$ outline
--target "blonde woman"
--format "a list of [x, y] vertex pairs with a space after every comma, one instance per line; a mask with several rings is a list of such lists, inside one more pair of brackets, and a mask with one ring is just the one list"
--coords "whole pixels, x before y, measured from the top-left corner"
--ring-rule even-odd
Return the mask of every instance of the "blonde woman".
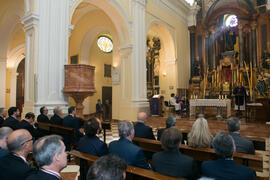
[[200, 148], [210, 148], [213, 137], [209, 130], [208, 124], [206, 119], [202, 118], [198, 118], [194, 123], [192, 127], [191, 131], [188, 135], [188, 145], [193, 147]]

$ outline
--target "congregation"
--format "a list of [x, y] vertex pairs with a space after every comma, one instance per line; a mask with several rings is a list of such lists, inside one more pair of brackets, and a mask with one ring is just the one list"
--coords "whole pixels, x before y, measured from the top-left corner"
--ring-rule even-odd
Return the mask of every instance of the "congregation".
[[[35, 115], [30, 112], [26, 114], [24, 119], [19, 122], [18, 118], [20, 114], [18, 107], [12, 107], [8, 109], [8, 118], [4, 119], [6, 115], [6, 109], [0, 108], [1, 125], [0, 132], [0, 171], [6, 173], [0, 173], [0, 179], [25, 179], [29, 180], [40, 179], [61, 179], [59, 172], [67, 165], [67, 155], [66, 150], [70, 151], [72, 147], [77, 147], [78, 151], [100, 157], [91, 167], [84, 172], [88, 179], [125, 179], [127, 165], [130, 165], [154, 171], [168, 176], [187, 179], [197, 179], [201, 177], [206, 177], [216, 179], [235, 179], [240, 180], [255, 179], [255, 173], [251, 168], [236, 164], [233, 159], [234, 152], [239, 152], [249, 154], [254, 154], [254, 148], [253, 143], [240, 135], [240, 120], [234, 116], [227, 119], [227, 127], [229, 133], [222, 131], [213, 136], [210, 131], [208, 125], [207, 120], [203, 118], [198, 118], [194, 123], [191, 130], [187, 136], [187, 142], [184, 142], [182, 133], [176, 126], [176, 118], [171, 116], [166, 119], [166, 128], [159, 129], [157, 133], [157, 140], [161, 142], [164, 151], [155, 153], [145, 151], [140, 147], [132, 143], [133, 137], [156, 140], [152, 128], [146, 125], [148, 118], [146, 112], [139, 112], [137, 116], [137, 122], [133, 124], [131, 121], [119, 121], [118, 126], [119, 139], [112, 142], [108, 145], [97, 136], [102, 130], [101, 120], [94, 116], [83, 124], [80, 119], [76, 117], [76, 108], [71, 106], [68, 110], [68, 115], [60, 120], [61, 115], [61, 110], [58, 106], [54, 110], [54, 114], [49, 121], [47, 114], [48, 110], [46, 106], [40, 109], [40, 114], [37, 119], [37, 123], [53, 123], [67, 127], [74, 128], [76, 137], [71, 139], [66, 136], [51, 135], [38, 129], [35, 125]], [[213, 148], [219, 159], [212, 161], [199, 162], [179, 151], [182, 143], [186, 143], [190, 146], [196, 148]], [[29, 157], [33, 151], [34, 160]]]

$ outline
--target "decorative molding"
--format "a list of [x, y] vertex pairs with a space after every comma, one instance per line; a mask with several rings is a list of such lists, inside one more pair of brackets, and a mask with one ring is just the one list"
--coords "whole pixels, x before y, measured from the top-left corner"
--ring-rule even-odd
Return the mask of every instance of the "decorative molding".
[[133, 49], [133, 45], [131, 44], [127, 44], [129, 45], [119, 46], [118, 49], [120, 53], [120, 55], [125, 56], [126, 56], [130, 55]]
[[165, 10], [171, 15], [182, 21], [187, 24], [188, 22], [188, 17], [190, 10], [191, 12], [191, 7], [188, 3], [183, 0], [152, 0], [152, 2], [153, 2], [163, 9]]
[[21, 20], [24, 25], [24, 30], [27, 31], [32, 28], [36, 25], [38, 24], [39, 20], [39, 15], [38, 15], [34, 13], [31, 13], [27, 15], [22, 18]]

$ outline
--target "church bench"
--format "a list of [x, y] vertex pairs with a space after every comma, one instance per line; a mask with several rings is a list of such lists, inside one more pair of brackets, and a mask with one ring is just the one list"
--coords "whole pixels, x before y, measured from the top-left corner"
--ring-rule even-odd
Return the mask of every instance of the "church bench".
[[[176, 178], [164, 175], [150, 170], [144, 169], [137, 167], [129, 165], [128, 164], [126, 171], [126, 180], [146, 180], [150, 179], [155, 180], [185, 180], [181, 178]], [[73, 150], [69, 152], [69, 154], [79, 159], [80, 161], [80, 180], [86, 180], [85, 173], [89, 166], [90, 165], [98, 159], [99, 157], [89, 154], [81, 152], [74, 150]]]
[[50, 134], [67, 135], [71, 136], [76, 137], [76, 133], [74, 128], [67, 127], [54, 124], [47, 123], [43, 123], [39, 122], [38, 124], [37, 122], [37, 127], [42, 130], [44, 130], [48, 132]]
[[[181, 143], [180, 151], [184, 154], [194, 158], [194, 159], [199, 161], [201, 162], [203, 161], [214, 160], [218, 159], [218, 157], [212, 148], [195, 148], [182, 144]], [[247, 166], [251, 168], [256, 171], [261, 172], [263, 171], [263, 160], [261, 156], [255, 155], [246, 154], [242, 153], [238, 153], [236, 152], [233, 157], [235, 162], [238, 164]], [[144, 150], [152, 152], [159, 152], [163, 151], [160, 141], [153, 140], [142, 138], [133, 138], [133, 143], [139, 146], [140, 147]]]

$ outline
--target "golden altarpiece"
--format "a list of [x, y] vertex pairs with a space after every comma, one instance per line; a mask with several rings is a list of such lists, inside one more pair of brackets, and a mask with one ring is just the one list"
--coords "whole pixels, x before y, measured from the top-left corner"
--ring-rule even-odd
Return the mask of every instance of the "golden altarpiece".
[[217, 1], [199, 0], [197, 2], [198, 10], [196, 19], [197, 25], [189, 28], [190, 32], [191, 64], [190, 94], [195, 94], [199, 97], [206, 98], [215, 98], [221, 94], [231, 97], [233, 90], [239, 81], [247, 90], [251, 102], [260, 97], [269, 98], [270, 90], [270, 11], [266, 6], [266, 1], [233, 0], [221, 0]]

